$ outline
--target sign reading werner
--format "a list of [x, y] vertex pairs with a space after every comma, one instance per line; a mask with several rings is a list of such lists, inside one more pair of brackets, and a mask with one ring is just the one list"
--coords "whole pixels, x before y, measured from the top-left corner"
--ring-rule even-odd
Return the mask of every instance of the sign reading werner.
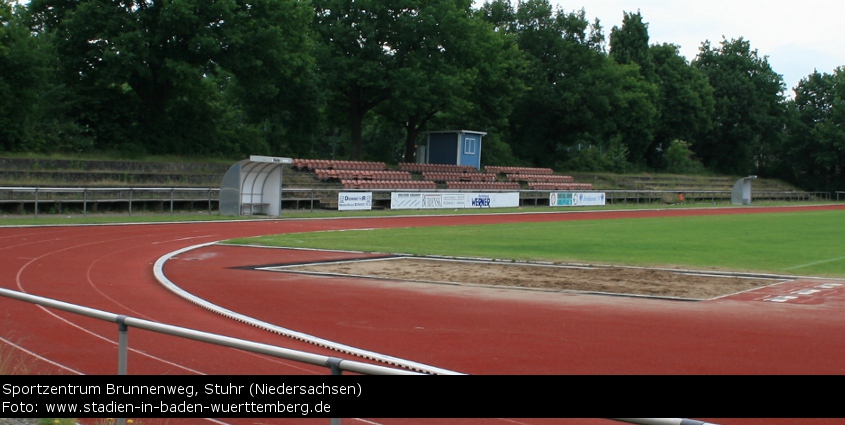
[[505, 193], [436, 193], [414, 192], [392, 192], [390, 209], [447, 209], [519, 207], [519, 192]]
[[605, 192], [589, 192], [585, 193], [581, 192], [552, 192], [550, 195], [550, 206], [602, 206], [606, 204]]
[[338, 210], [372, 210], [372, 192], [340, 192], [338, 196]]

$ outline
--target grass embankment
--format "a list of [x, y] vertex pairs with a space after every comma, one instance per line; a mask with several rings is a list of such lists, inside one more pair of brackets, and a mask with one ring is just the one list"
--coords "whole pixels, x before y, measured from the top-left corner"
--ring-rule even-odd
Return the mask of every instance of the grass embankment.
[[238, 243], [360, 251], [489, 258], [520, 261], [524, 260], [648, 266], [676, 266], [700, 269], [714, 269], [800, 275], [845, 277], [845, 255], [842, 250], [842, 242], [845, 238], [845, 211], [809, 211], [785, 213], [659, 218], [648, 218], [485, 225], [342, 231], [292, 234], [233, 240]]

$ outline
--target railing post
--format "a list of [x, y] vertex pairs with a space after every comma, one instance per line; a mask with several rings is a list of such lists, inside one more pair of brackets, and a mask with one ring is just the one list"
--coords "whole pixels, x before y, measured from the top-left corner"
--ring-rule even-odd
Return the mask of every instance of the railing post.
[[128, 340], [128, 327], [125, 323], [126, 316], [122, 315], [118, 315], [115, 320], [119, 327], [118, 371], [118, 375], [127, 375], [127, 362]]
[[[171, 188], [170, 191], [170, 213], [173, 214], [174, 212], [174, 188]], [[190, 206], [193, 207], [193, 205]]]
[[128, 212], [131, 217], [132, 214], [132, 207], [133, 193], [133, 189], [131, 188], [129, 188], [129, 197]]
[[38, 210], [39, 192], [38, 187], [36, 187], [35, 190], [35, 199], [34, 212], [34, 216], [37, 217], [38, 215]]
[[[119, 332], [118, 355], [118, 375], [124, 376], [127, 375], [127, 367], [128, 335], [128, 327], [125, 322], [126, 316], [124, 315], [119, 315], [114, 319], [118, 325]], [[117, 425], [126, 425], [126, 418], [117, 418]]]
[[[331, 357], [326, 360], [326, 364], [330, 369], [332, 375], [342, 375], [342, 371], [340, 368], [340, 363], [344, 360], [337, 358]], [[341, 425], [341, 418], [330, 418], [330, 425]]]

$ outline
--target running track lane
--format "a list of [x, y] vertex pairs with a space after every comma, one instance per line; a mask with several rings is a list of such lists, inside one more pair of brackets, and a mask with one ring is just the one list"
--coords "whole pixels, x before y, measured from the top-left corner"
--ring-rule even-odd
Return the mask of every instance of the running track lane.
[[[831, 315], [835, 301], [808, 306], [726, 300], [704, 303], [679, 303], [568, 295], [563, 302], [514, 298], [509, 293], [476, 298], [478, 294], [454, 292], [434, 297], [427, 288], [372, 288], [372, 283], [325, 279], [296, 282], [304, 290], [295, 296], [322, 302], [307, 291], [317, 286], [335, 285], [362, 294], [386, 297], [378, 306], [397, 310], [398, 316], [372, 314], [361, 317], [361, 300], [338, 302], [330, 296], [332, 317], [315, 318], [312, 310], [300, 316], [289, 305], [283, 326], [294, 324], [325, 338], [333, 337], [373, 351], [388, 350], [389, 354], [471, 373], [843, 373], [835, 358], [842, 352], [842, 321]], [[150, 268], [158, 257], [186, 246], [240, 236], [335, 229], [469, 224], [557, 220], [768, 212], [761, 208], [732, 209], [401, 218], [277, 221], [151, 225], [9, 228], [0, 229], [0, 279], [4, 287], [138, 317], [326, 354], [325, 350], [281, 338], [219, 317], [173, 296], [154, 281]], [[39, 356], [38, 370], [52, 369], [52, 373], [115, 373], [115, 325], [101, 323], [4, 299], [0, 301], [7, 315], [7, 337]], [[320, 369], [252, 355], [246, 362], [244, 353], [187, 341], [174, 342], [140, 332], [132, 332], [129, 345], [139, 351], [129, 356], [130, 373], [275, 373], [325, 373]], [[249, 291], [238, 291], [233, 303], [261, 305]], [[551, 339], [531, 338], [527, 333], [531, 328], [552, 330]], [[436, 314], [421, 313], [418, 298], [432, 300]], [[275, 307], [247, 313], [272, 318], [279, 310]], [[193, 261], [200, 273], [215, 262]], [[796, 211], [804, 208], [779, 208], [775, 211]], [[408, 305], [408, 290], [416, 301]], [[790, 320], [776, 320], [788, 312]], [[511, 359], [526, 362], [515, 367]], [[524, 341], [528, 346], [516, 346], [515, 341]], [[535, 419], [524, 423], [543, 423]], [[453, 308], [436, 307], [442, 303]]]

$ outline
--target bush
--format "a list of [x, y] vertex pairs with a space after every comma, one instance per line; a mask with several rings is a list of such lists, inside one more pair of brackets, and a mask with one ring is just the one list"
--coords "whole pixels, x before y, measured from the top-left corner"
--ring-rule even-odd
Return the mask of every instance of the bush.
[[671, 173], [680, 174], [699, 174], [705, 171], [703, 164], [695, 158], [688, 142], [677, 140], [673, 140], [670, 144], [666, 152], [665, 157], [667, 164], [666, 171]]

